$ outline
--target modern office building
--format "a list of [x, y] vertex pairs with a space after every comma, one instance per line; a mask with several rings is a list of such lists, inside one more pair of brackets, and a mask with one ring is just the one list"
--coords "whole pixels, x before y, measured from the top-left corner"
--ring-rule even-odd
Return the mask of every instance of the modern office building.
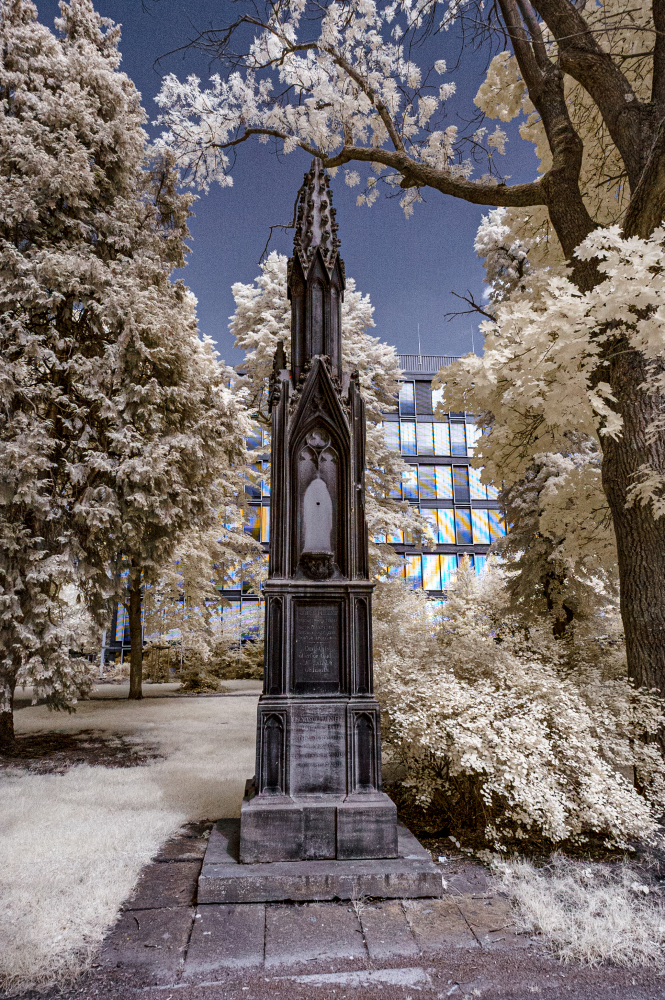
[[479, 470], [470, 465], [479, 432], [470, 414], [449, 412], [444, 420], [433, 417], [439, 393], [432, 391], [432, 380], [439, 370], [453, 362], [455, 357], [402, 355], [399, 361], [405, 375], [399, 398], [398, 412], [384, 415], [384, 430], [388, 445], [400, 451], [410, 470], [401, 487], [401, 498], [419, 507], [421, 512], [430, 522], [437, 544], [434, 550], [422, 551], [400, 535], [386, 538], [404, 558], [404, 567], [397, 570], [412, 587], [423, 587], [433, 596], [441, 596], [456, 572], [460, 558], [468, 556], [479, 572], [483, 568], [490, 543], [505, 533], [505, 525], [495, 488], [481, 483]]
[[[470, 414], [449, 412], [446, 419], [434, 418], [437, 392], [432, 392], [432, 380], [439, 370], [457, 359], [448, 356], [400, 355], [400, 365], [404, 372], [397, 411], [384, 415], [384, 432], [389, 446], [400, 451], [410, 470], [402, 483], [399, 498], [417, 506], [430, 523], [438, 544], [425, 552], [401, 534], [375, 540], [391, 542], [405, 564], [394, 571], [415, 588], [424, 587], [432, 598], [442, 598], [463, 556], [469, 557], [478, 572], [482, 570], [490, 544], [505, 533], [505, 524], [495, 488], [480, 483], [480, 471], [471, 467], [470, 462], [479, 432]], [[270, 491], [268, 475], [262, 480], [260, 473], [269, 469], [270, 447], [268, 432], [257, 428], [255, 435], [247, 444], [261, 456], [257, 465], [257, 482], [246, 487], [250, 512], [245, 530], [263, 544], [267, 556], [270, 527]], [[223, 591], [230, 606], [223, 609], [223, 616], [234, 623], [239, 635], [250, 635], [257, 629], [262, 603], [260, 595], [250, 592], [238, 573], [237, 587]], [[121, 606], [114, 615], [107, 648], [109, 659], [124, 656], [129, 647], [128, 621]]]

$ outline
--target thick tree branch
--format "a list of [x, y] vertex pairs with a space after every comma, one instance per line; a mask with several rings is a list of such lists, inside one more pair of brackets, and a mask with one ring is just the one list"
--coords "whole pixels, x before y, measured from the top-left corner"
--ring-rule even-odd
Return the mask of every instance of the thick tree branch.
[[572, 256], [574, 250], [596, 226], [583, 201], [579, 185], [579, 178], [582, 164], [583, 144], [571, 122], [564, 93], [563, 75], [559, 66], [547, 59], [543, 64], [536, 57], [533, 46], [521, 21], [519, 9], [515, 0], [497, 0], [530, 98], [541, 118], [552, 154], [552, 167], [541, 180], [550, 217], [566, 257], [571, 260], [575, 281], [581, 289], [591, 287], [597, 282], [597, 271], [593, 264], [578, 261]]
[[634, 192], [624, 220], [624, 235], [629, 236], [639, 236], [646, 239], [665, 219], [665, 122], [661, 122], [656, 138], [649, 152], [649, 157], [637, 187]]
[[655, 38], [653, 58], [652, 101], [662, 109], [665, 105], [665, 0], [653, 0], [652, 8], [655, 31]]
[[[338, 167], [354, 161], [380, 163], [402, 174], [402, 187], [430, 187], [441, 192], [478, 205], [512, 207], [546, 204], [543, 187], [547, 174], [539, 180], [530, 183], [510, 186], [502, 184], [494, 185], [476, 183], [456, 178], [443, 170], [431, 167], [412, 158], [405, 152], [346, 145], [336, 154], [329, 155], [307, 142], [298, 140], [298, 146], [310, 155], [319, 158], [327, 169]], [[218, 148], [223, 149], [239, 145], [256, 135], [266, 135], [284, 140], [291, 139], [290, 135], [279, 130], [264, 128], [249, 128], [233, 140], [220, 144]]]
[[632, 87], [611, 56], [602, 49], [581, 13], [567, 0], [533, 0], [533, 6], [552, 32], [557, 42], [561, 69], [580, 83], [588, 92], [598, 107], [612, 139], [625, 163], [632, 190], [636, 187], [645, 163], [645, 137], [647, 149], [653, 139], [656, 123], [652, 109], [638, 101]]

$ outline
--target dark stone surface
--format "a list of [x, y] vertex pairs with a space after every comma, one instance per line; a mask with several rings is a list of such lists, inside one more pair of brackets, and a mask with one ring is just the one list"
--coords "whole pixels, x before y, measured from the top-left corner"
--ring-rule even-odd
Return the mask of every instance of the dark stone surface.
[[402, 902], [390, 901], [371, 905], [361, 905], [360, 910], [360, 917], [366, 944], [370, 958], [374, 961], [406, 956], [416, 956], [420, 953], [412, 931], [407, 921]]
[[227, 905], [199, 906], [196, 915], [189, 945], [184, 975], [185, 980], [198, 980], [208, 977], [221, 969], [243, 969], [261, 966], [264, 958], [265, 908], [263, 904]]
[[167, 862], [176, 861], [180, 862], [187, 861], [202, 861], [208, 844], [208, 838], [212, 823], [191, 823], [186, 825], [177, 835], [166, 842], [155, 857], [155, 861]]
[[309, 903], [302, 906], [275, 906], [268, 908], [266, 915], [265, 960], [266, 968], [307, 962], [337, 959], [363, 959], [366, 955], [362, 931], [357, 914], [351, 906]]
[[291, 900], [295, 901], [349, 899], [365, 897], [400, 898], [441, 896], [443, 890], [440, 869], [432, 862], [429, 854], [405, 827], [399, 826], [398, 858], [376, 860], [371, 859], [310, 861], [276, 861], [267, 863], [241, 864], [235, 852], [237, 821], [225, 820], [217, 823], [212, 831], [198, 886], [198, 903], [246, 903]]
[[132, 910], [153, 909], [174, 906], [189, 906], [194, 905], [201, 862], [182, 861], [178, 862], [152, 864], [143, 871], [135, 888], [130, 897], [123, 905], [123, 910]]
[[101, 967], [132, 971], [138, 975], [142, 983], [155, 984], [174, 981], [183, 963], [194, 915], [191, 907], [163, 908], [123, 912], [104, 943], [99, 962]]
[[337, 807], [337, 858], [342, 859], [375, 858], [395, 858], [398, 852], [397, 823], [396, 806], [384, 793], [372, 795], [355, 794], [349, 797]]

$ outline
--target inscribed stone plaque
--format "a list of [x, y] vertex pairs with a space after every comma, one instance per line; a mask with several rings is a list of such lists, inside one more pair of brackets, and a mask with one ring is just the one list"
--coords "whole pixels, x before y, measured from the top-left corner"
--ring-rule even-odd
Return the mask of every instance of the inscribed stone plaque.
[[299, 693], [311, 693], [334, 692], [339, 691], [340, 675], [341, 607], [339, 603], [308, 603], [295, 603], [294, 610], [294, 690]]
[[312, 705], [302, 704], [293, 706], [291, 720], [291, 794], [343, 794], [346, 788], [346, 724], [344, 707], [337, 704], [327, 705], [319, 703]]

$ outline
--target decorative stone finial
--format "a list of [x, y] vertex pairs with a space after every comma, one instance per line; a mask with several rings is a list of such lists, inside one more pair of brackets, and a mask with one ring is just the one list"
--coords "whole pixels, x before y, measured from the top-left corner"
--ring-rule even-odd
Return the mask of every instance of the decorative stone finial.
[[299, 255], [305, 273], [311, 263], [316, 246], [320, 247], [327, 267], [331, 268], [341, 245], [337, 235], [338, 226], [335, 220], [335, 210], [332, 206], [332, 196], [330, 188], [330, 179], [319, 158], [314, 158], [309, 173], [305, 174], [298, 205], [296, 229], [294, 239], [294, 255]]

